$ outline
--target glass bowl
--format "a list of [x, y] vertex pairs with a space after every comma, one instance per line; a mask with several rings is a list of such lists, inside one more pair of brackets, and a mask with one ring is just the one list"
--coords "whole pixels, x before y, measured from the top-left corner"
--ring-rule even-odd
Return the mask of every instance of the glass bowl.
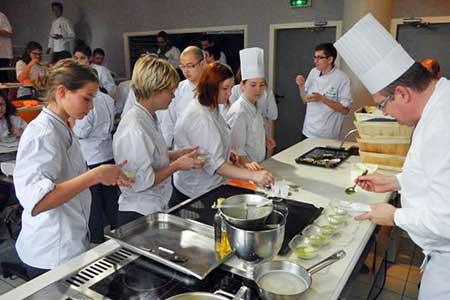
[[296, 235], [289, 243], [289, 246], [293, 252], [298, 258], [307, 260], [310, 259], [315, 258], [319, 253], [318, 248], [312, 245], [310, 239], [304, 236], [300, 235]]

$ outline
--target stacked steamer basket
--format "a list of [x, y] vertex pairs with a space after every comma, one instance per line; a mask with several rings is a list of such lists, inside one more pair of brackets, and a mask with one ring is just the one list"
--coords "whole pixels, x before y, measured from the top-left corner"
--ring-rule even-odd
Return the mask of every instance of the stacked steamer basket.
[[357, 140], [359, 146], [361, 161], [365, 163], [377, 164], [381, 168], [397, 171], [400, 171], [405, 160], [410, 145], [413, 128], [404, 125], [400, 125], [396, 120], [388, 116], [384, 116], [382, 112], [374, 107], [367, 106], [355, 112], [355, 125], [360, 136]]

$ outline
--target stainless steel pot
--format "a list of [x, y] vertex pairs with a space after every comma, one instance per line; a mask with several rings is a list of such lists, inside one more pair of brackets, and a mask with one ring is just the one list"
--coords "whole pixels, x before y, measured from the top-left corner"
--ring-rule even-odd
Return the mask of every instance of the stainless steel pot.
[[250, 262], [258, 262], [264, 259], [271, 258], [278, 254], [284, 240], [286, 219], [286, 215], [276, 210], [268, 217], [270, 225], [265, 228], [266, 229], [255, 231], [238, 228], [225, 220], [226, 230], [231, 248], [233, 249], [238, 257]]
[[307, 269], [292, 261], [285, 260], [264, 262], [256, 265], [253, 271], [253, 276], [254, 280], [258, 286], [258, 290], [262, 298], [266, 300], [294, 300], [299, 298], [301, 294], [302, 294], [309, 289], [312, 283], [311, 275], [336, 262], [346, 255], [345, 251], [341, 250], [326, 258], [315, 265]]
[[[234, 226], [242, 229], [255, 230], [261, 229], [264, 225], [267, 218], [273, 210], [273, 203], [260, 207], [255, 207], [255, 205], [265, 202], [269, 199], [259, 195], [249, 194], [241, 194], [228, 197], [220, 205], [242, 205], [242, 207], [234, 208], [218, 208], [224, 219]], [[245, 208], [246, 204], [252, 206]]]
[[235, 295], [229, 293], [221, 290], [219, 290], [213, 293], [203, 292], [190, 292], [176, 295], [169, 298], [166, 300], [231, 300], [229, 299], [236, 300], [245, 300], [249, 298], [250, 294], [250, 290], [245, 286], [241, 286], [241, 287]]

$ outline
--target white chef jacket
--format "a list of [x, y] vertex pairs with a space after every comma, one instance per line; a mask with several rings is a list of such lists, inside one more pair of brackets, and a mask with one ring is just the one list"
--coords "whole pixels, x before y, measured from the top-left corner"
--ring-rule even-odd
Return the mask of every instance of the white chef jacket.
[[128, 111], [132, 108], [137, 101], [133, 90], [130, 88], [129, 92], [127, 97], [121, 114], [121, 118], [123, 118]]
[[240, 156], [247, 156], [249, 160], [257, 162], [264, 161], [266, 152], [265, 141], [266, 136], [264, 126], [264, 121], [261, 114], [258, 112], [257, 107], [242, 95], [236, 102], [232, 104], [226, 118], [227, 123], [231, 128], [231, 148]]
[[[30, 72], [29, 73], [29, 79], [33, 81], [37, 80], [39, 76], [43, 76], [48, 73], [48, 69], [45, 67], [39, 64], [34, 64], [31, 68]], [[19, 77], [26, 67], [27, 65], [23, 60], [19, 60], [16, 64], [16, 75], [18, 81]], [[17, 98], [27, 95], [32, 95], [32, 88], [23, 87], [19, 87], [17, 94]]]
[[167, 110], [158, 115], [161, 119], [161, 127], [164, 137], [166, 141], [167, 145], [172, 146], [173, 142], [174, 130], [176, 124], [182, 113], [184, 112], [191, 102], [194, 102], [195, 96], [195, 86], [190, 80], [186, 79], [180, 82], [174, 94], [175, 96], [172, 100]]
[[97, 71], [98, 77], [100, 84], [100, 86], [106, 89], [108, 93], [108, 95], [114, 95], [116, 88], [115, 82], [112, 76], [112, 74], [110, 70], [104, 66], [95, 64], [91, 64], [90, 66]]
[[[13, 134], [13, 132], [9, 132], [6, 117], [5, 115], [0, 121], [0, 140], [1, 142], [3, 138], [9, 137], [8, 136]], [[13, 116], [9, 116], [10, 122], [11, 120], [12, 129], [19, 128], [25, 129], [27, 125], [27, 123], [19, 117], [17, 116], [11, 115]]]
[[[180, 51], [177, 47], [173, 46], [163, 55], [166, 57], [167, 57], [169, 63], [175, 68], [179, 68], [180, 62], [179, 58], [180, 56]], [[161, 51], [158, 47], [157, 52], [157, 54], [160, 55]]]
[[[427, 103], [413, 133], [412, 142], [404, 164], [402, 173], [397, 176], [401, 187], [402, 207], [396, 210], [394, 219], [396, 225], [405, 230], [416, 244], [423, 249], [426, 255], [431, 254], [430, 264], [426, 266], [422, 281], [428, 283], [421, 285], [420, 299], [450, 299], [450, 291], [447, 281], [444, 286], [432, 278], [448, 278], [450, 274], [450, 224], [450, 151], [450, 132], [448, 128], [448, 117], [450, 113], [450, 107], [447, 102], [450, 97], [450, 81], [442, 77], [437, 83], [434, 91]], [[435, 297], [441, 289], [446, 289], [446, 294]], [[442, 272], [436, 265], [445, 266], [446, 272]]]
[[116, 91], [113, 97], [115, 101], [115, 114], [121, 114], [123, 110], [129, 93], [131, 89], [130, 82], [131, 84], [131, 80], [127, 80], [122, 82], [117, 86]]
[[134, 176], [134, 182], [131, 189], [124, 187], [120, 187], [122, 192], [119, 198], [119, 211], [133, 211], [145, 215], [166, 209], [172, 193], [171, 177], [167, 178], [158, 184], [154, 184], [156, 171], [164, 167], [168, 166], [170, 162], [168, 149], [159, 126], [157, 118], [151, 115], [146, 108], [136, 102], [130, 110], [125, 115], [121, 121], [115, 134], [113, 140], [113, 146], [114, 158], [118, 163], [127, 159], [128, 162], [124, 169], [131, 172]]
[[93, 100], [93, 109], [81, 120], [76, 120], [73, 130], [79, 139], [83, 156], [89, 166], [105, 162], [111, 160], [113, 157], [112, 144], [112, 137], [111, 132], [113, 128], [114, 118], [114, 100], [108, 95], [99, 91], [98, 91]]
[[[265, 118], [269, 120], [276, 120], [278, 117], [278, 108], [272, 90], [266, 86], [264, 93], [258, 101], [258, 112]], [[229, 101], [232, 103], [236, 102], [241, 96], [243, 92], [239, 84], [233, 86], [231, 94]]]
[[82, 174], [87, 170], [78, 141], [64, 121], [51, 111], [43, 108], [42, 112], [28, 125], [20, 140], [14, 174], [14, 180], [17, 196], [24, 209], [22, 216], [22, 228], [16, 243], [16, 249], [22, 261], [31, 266], [43, 269], [51, 269], [86, 251], [89, 245], [88, 228], [91, 200], [91, 194], [89, 189], [84, 190], [62, 205], [41, 213], [36, 216], [31, 216], [32, 208], [59, 184]]
[[[0, 59], [13, 59], [13, 55], [11, 37], [0, 37]], [[12, 29], [8, 19], [4, 14], [0, 12], [0, 30], [4, 30], [12, 33]]]
[[174, 137], [174, 144], [176, 149], [180, 149], [186, 147], [190, 147], [198, 145], [200, 152], [207, 153], [206, 157], [207, 161], [203, 168], [186, 171], [182, 171], [174, 173], [174, 184], [177, 189], [184, 194], [190, 197], [194, 197], [202, 194], [214, 187], [218, 185], [226, 182], [225, 178], [215, 173], [218, 168], [228, 161], [230, 150], [230, 132], [229, 128], [217, 109], [212, 109], [202, 105], [196, 100], [190, 103], [178, 120], [175, 126]]
[[[65, 17], [61, 16], [53, 21], [51, 27], [50, 31], [49, 36], [48, 48], [51, 48], [54, 52], [69, 51], [71, 54], [73, 46], [72, 44], [75, 38], [75, 33], [72, 26], [71, 22]], [[64, 37], [60, 39], [55, 39], [51, 37], [56, 34], [60, 34]]]
[[[317, 68], [313, 68], [310, 72], [305, 83], [305, 90], [307, 94], [318, 93], [326, 97], [331, 100], [339, 103], [346, 107], [350, 108], [352, 102], [350, 85], [350, 81], [344, 72], [334, 67], [328, 74], [320, 76], [320, 72]], [[344, 115], [334, 110], [330, 107], [320, 102], [307, 102], [306, 114], [303, 126], [303, 134], [310, 138], [339, 139], [342, 124], [344, 119]]]

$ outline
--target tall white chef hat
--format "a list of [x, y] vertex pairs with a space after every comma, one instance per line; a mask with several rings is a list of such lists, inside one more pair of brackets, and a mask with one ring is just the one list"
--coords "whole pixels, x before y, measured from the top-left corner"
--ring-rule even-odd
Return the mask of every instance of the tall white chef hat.
[[255, 47], [253, 48], [247, 48], [239, 51], [240, 56], [241, 70], [242, 80], [245, 80], [255, 78], [265, 78], [264, 69], [264, 51], [260, 48]]
[[413, 65], [414, 61], [402, 47], [376, 19], [369, 13], [360, 20], [337, 41], [334, 44], [339, 53], [350, 68], [361, 81], [371, 94], [375, 94], [397, 79]]

